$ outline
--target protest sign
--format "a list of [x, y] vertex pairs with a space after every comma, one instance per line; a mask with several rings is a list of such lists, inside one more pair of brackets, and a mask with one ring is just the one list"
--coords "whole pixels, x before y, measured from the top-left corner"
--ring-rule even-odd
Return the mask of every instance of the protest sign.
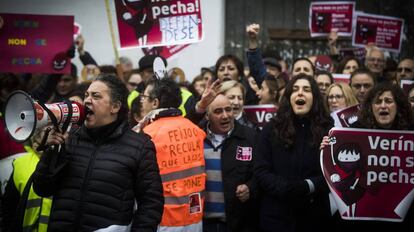
[[5, 14], [1, 13], [0, 17], [3, 22], [0, 32], [0, 72], [25, 73], [70, 73], [70, 57], [66, 54], [73, 44], [74, 26], [74, 16], [40, 15], [16, 14]]
[[163, 46], [156, 47], [150, 48], [142, 48], [142, 52], [143, 51], [145, 55], [159, 55], [167, 59], [183, 50], [185, 48], [191, 44], [180, 44], [182, 45]]
[[375, 130], [343, 128], [332, 128], [329, 134], [329, 143], [321, 152], [321, 165], [324, 177], [328, 184], [342, 218], [349, 220], [368, 220], [391, 221], [399, 222], [403, 220], [414, 198], [414, 132], [410, 131]]
[[250, 105], [244, 106], [244, 112], [245, 112], [248, 119], [259, 127], [260, 129], [275, 116], [277, 111], [277, 107], [275, 105], [271, 104], [266, 104], [264, 105]]
[[409, 92], [409, 91], [414, 84], [414, 80], [401, 80], [400, 82], [400, 86], [404, 93], [408, 96]]
[[352, 46], [365, 47], [369, 43], [374, 43], [378, 47], [390, 51], [395, 52], [399, 52], [401, 48], [403, 25], [404, 27], [404, 19], [398, 18], [379, 15], [368, 14], [362, 13], [356, 13], [356, 16], [354, 25], [355, 31], [352, 38]]
[[326, 36], [333, 30], [337, 31], [339, 36], [351, 36], [352, 32], [352, 26], [355, 3], [353, 2], [335, 2], [312, 2], [309, 9], [309, 29], [311, 33], [311, 37], [322, 36]]
[[332, 73], [333, 78], [335, 83], [343, 82], [344, 83], [349, 84], [350, 82], [350, 76], [351, 76], [350, 74], [346, 74]]
[[344, 48], [339, 48], [339, 55], [342, 57], [354, 57], [360, 60], [364, 60], [365, 58], [366, 51], [365, 48], [357, 47], [354, 48], [350, 47], [346, 47]]
[[339, 110], [335, 111], [331, 113], [331, 117], [334, 119], [334, 123], [335, 127], [349, 127], [358, 120], [358, 113], [360, 109], [360, 105], [355, 105]]
[[116, 15], [120, 41], [120, 48], [144, 47], [165, 46], [170, 45], [185, 44], [197, 42], [202, 39], [202, 25], [200, 0], [159, 0], [131, 1], [115, 0]]

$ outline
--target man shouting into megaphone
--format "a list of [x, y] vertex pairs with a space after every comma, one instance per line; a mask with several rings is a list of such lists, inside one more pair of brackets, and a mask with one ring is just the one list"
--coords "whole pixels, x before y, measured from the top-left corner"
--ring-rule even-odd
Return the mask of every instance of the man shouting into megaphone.
[[[155, 148], [149, 137], [143, 134], [138, 134], [129, 129], [127, 122], [127, 89], [120, 79], [112, 75], [102, 74], [92, 83], [86, 92], [85, 97], [86, 117], [84, 125], [71, 134], [52, 131], [49, 135], [47, 141], [48, 148], [37, 166], [33, 177], [34, 189], [37, 194], [44, 197], [53, 195], [53, 207], [50, 215], [48, 227], [50, 231], [95, 231], [101, 229], [107, 231], [128, 231], [133, 230], [156, 231], [157, 226], [160, 222], [164, 203], [162, 186], [155, 155]], [[138, 202], [138, 210], [134, 210], [134, 201]]]

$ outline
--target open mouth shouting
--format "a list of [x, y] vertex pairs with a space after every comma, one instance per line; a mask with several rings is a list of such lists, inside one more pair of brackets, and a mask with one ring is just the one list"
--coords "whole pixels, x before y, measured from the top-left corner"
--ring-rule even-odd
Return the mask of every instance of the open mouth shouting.
[[231, 127], [231, 121], [229, 120], [224, 121], [220, 122], [220, 124], [221, 128], [226, 129], [230, 127]]
[[86, 118], [88, 119], [94, 115], [94, 112], [87, 106], [85, 106], [85, 110]]
[[302, 106], [306, 104], [306, 101], [303, 99], [298, 99], [295, 101], [296, 105]]
[[240, 106], [233, 106], [233, 113], [235, 117], [239, 115], [241, 111], [242, 110]]
[[395, 117], [395, 115], [392, 115], [391, 112], [384, 110], [380, 110], [375, 116], [378, 123], [381, 127], [386, 128], [391, 125]]
[[388, 116], [389, 114], [389, 112], [385, 111], [380, 111], [379, 114], [381, 116]]
[[309, 100], [304, 98], [299, 98], [297, 99], [296, 99], [292, 102], [292, 106], [293, 110], [296, 115], [301, 116], [306, 115], [310, 110], [312, 105], [312, 101]]

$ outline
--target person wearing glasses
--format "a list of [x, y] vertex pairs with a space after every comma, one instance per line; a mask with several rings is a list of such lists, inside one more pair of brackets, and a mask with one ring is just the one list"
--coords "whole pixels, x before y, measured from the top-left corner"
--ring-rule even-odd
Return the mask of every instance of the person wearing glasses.
[[397, 72], [396, 77], [397, 77], [397, 81], [400, 82], [400, 80], [414, 80], [414, 59], [408, 58], [407, 58], [400, 61], [397, 68]]
[[353, 92], [356, 98], [358, 99], [359, 103], [362, 103], [365, 97], [369, 90], [373, 88], [375, 84], [375, 80], [374, 75], [372, 72], [367, 69], [361, 68], [363, 69], [358, 69], [353, 73], [352, 74], [350, 80], [350, 85]]
[[357, 105], [358, 101], [354, 95], [351, 89], [347, 84], [341, 82], [339, 83], [335, 83], [330, 86], [329, 87], [326, 92], [327, 93], [327, 97], [325, 103], [329, 112], [332, 112], [343, 109], [350, 106]]
[[329, 87], [334, 81], [331, 73], [327, 71], [318, 71], [315, 76], [315, 79], [317, 83], [321, 94], [324, 99], [326, 98], [326, 91]]
[[380, 49], [377, 47], [373, 46], [368, 49], [367, 52], [365, 60], [365, 66], [373, 73], [376, 78], [381, 78], [383, 74], [383, 72], [385, 68], [385, 63], [384, 52]]

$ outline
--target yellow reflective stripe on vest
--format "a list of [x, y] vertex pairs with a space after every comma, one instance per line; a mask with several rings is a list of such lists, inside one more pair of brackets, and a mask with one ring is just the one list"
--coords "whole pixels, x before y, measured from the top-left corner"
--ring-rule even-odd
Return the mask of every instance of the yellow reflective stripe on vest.
[[137, 98], [138, 97], [140, 93], [138, 91], [134, 90], [128, 95], [127, 101], [128, 107], [130, 110], [132, 105], [133, 100]]
[[186, 115], [186, 110], [184, 106], [187, 101], [192, 95], [193, 94], [189, 91], [183, 88], [180, 88], [181, 93], [181, 97], [182, 101], [181, 104], [178, 109], [180, 109], [182, 113], [182, 116], [185, 117]]

